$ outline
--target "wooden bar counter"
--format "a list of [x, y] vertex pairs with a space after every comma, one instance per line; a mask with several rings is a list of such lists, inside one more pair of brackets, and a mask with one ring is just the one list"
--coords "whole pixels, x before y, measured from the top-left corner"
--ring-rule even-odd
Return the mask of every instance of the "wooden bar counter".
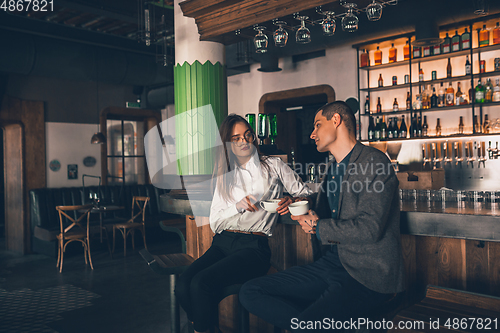
[[[451, 205], [437, 207], [418, 202], [401, 203], [401, 238], [406, 271], [407, 288], [406, 303], [410, 304], [424, 297], [427, 284], [496, 296], [500, 296], [500, 208], [485, 206], [472, 207]], [[186, 216], [187, 253], [197, 258], [210, 247], [213, 234], [210, 228], [208, 219], [211, 202], [204, 197], [183, 196], [166, 194], [161, 196], [161, 210]], [[272, 252], [272, 266], [279, 271], [297, 265], [302, 265], [313, 261], [313, 257], [310, 236], [303, 232], [295, 221], [291, 220], [289, 215], [279, 217], [278, 223], [269, 241]], [[232, 315], [239, 305], [232, 295], [222, 302], [219, 309], [221, 329], [236, 327], [237, 316]], [[272, 326], [251, 315], [251, 332], [273, 332]]]

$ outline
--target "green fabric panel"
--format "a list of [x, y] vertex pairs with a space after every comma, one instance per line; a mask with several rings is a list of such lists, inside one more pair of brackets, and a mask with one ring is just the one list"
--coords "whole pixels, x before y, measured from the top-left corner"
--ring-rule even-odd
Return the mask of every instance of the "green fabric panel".
[[[179, 175], [193, 175], [212, 174], [214, 162], [214, 146], [220, 124], [227, 115], [227, 81], [225, 67], [218, 62], [214, 65], [208, 61], [204, 64], [196, 61], [191, 65], [186, 63], [174, 66], [174, 86], [176, 126], [176, 150]], [[209, 104], [212, 109], [216, 125], [203, 113]]]

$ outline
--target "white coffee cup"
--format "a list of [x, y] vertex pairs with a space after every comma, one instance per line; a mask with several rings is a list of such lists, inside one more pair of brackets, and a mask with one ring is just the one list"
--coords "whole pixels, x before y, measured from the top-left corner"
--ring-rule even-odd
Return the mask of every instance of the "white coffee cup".
[[304, 215], [308, 213], [309, 209], [309, 202], [305, 200], [303, 201], [301, 201], [295, 202], [289, 205], [288, 208], [292, 216], [293, 215], [295, 216], [300, 215]]
[[260, 207], [265, 210], [272, 213], [276, 213], [276, 211], [279, 205], [279, 202], [282, 200], [280, 199], [270, 199], [272, 200], [260, 201], [259, 203]]

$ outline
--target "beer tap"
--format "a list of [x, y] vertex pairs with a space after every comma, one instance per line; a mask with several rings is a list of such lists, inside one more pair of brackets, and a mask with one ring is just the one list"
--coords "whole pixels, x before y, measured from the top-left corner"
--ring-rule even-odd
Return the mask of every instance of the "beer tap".
[[441, 163], [442, 159], [441, 157], [438, 157], [438, 152], [436, 149], [436, 145], [433, 141], [431, 144], [431, 148], [433, 157], [433, 164], [434, 164], [433, 168], [436, 169], [440, 163]]
[[471, 165], [471, 167], [472, 169], [474, 165], [473, 163], [475, 160], [474, 153], [472, 143], [472, 141], [468, 141], [470, 142], [467, 142], [465, 148], [465, 152], [467, 163], [467, 168], [470, 162]]
[[429, 163], [429, 165], [432, 161], [431, 158], [427, 158], [426, 149], [426, 144], [424, 144], [426, 143], [422, 144], [422, 148], [423, 162], [423, 168], [425, 168], [426, 164]]
[[460, 146], [459, 142], [454, 142], [454, 154], [456, 162], [456, 165], [459, 165], [461, 169], [462, 167], [462, 163], [464, 159], [463, 158], [461, 154], [461, 144]]
[[483, 168], [485, 168], [486, 155], [485, 154], [485, 143], [484, 141], [482, 142], [478, 142], [477, 145], [477, 154], [478, 168], [480, 168], [482, 162], [483, 165]]
[[489, 160], [490, 159], [497, 159], [499, 155], [498, 142], [496, 142], [496, 148], [492, 148], [491, 145], [491, 141], [489, 141], [489, 148], [487, 149], [488, 153]]
[[444, 166], [446, 166], [446, 164], [450, 164], [451, 167], [451, 165], [452, 159], [449, 154], [450, 154], [449, 152], [448, 145], [448, 141], [447, 141], [443, 143], [443, 150], [444, 162]]

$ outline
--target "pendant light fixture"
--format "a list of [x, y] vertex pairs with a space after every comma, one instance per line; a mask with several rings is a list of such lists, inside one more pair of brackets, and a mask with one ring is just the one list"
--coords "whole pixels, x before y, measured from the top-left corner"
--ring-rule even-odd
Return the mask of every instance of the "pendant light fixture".
[[98, 50], [96, 50], [96, 74], [97, 72], [96, 79], [96, 99], [98, 118], [98, 132], [94, 133], [94, 134], [91, 139], [91, 144], [103, 144], [106, 142], [106, 138], [103, 133], [99, 130], [100, 128], [100, 124], [99, 93], [99, 64], [98, 66], [99, 59], [98, 54]]

